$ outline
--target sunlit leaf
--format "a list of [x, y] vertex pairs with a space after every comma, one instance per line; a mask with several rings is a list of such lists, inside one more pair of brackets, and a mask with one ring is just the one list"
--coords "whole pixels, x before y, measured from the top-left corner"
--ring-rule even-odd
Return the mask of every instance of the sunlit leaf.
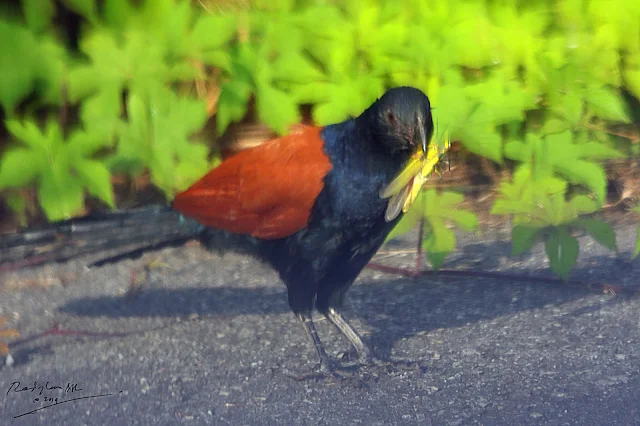
[[286, 81], [300, 83], [315, 82], [323, 78], [323, 74], [315, 67], [311, 63], [311, 62], [300, 53], [289, 52], [282, 55], [271, 65], [272, 69], [272, 76], [274, 80]]
[[78, 212], [83, 206], [83, 195], [82, 186], [79, 180], [74, 178], [68, 173], [51, 169], [47, 169], [43, 174], [38, 187], [38, 200], [50, 221], [54, 221], [66, 219]]
[[43, 166], [42, 162], [42, 158], [32, 151], [28, 149], [18, 148], [3, 153], [0, 165], [0, 189], [9, 188], [20, 188], [28, 185], [35, 179]]
[[607, 120], [629, 123], [630, 120], [625, 110], [626, 109], [620, 94], [616, 93], [611, 89], [604, 87], [593, 87], [588, 90], [586, 94], [586, 100], [597, 116]]
[[236, 29], [236, 21], [233, 16], [227, 16], [206, 14], [200, 17], [196, 22], [191, 35], [191, 40], [193, 44], [193, 48], [203, 52], [223, 47], [227, 43], [234, 37]]
[[24, 27], [0, 20], [0, 36], [3, 46], [0, 50], [0, 103], [6, 111], [12, 112], [18, 103], [30, 93], [34, 88], [35, 83], [34, 79], [38, 69], [38, 56], [39, 46], [31, 33]]
[[257, 101], [258, 113], [261, 120], [277, 132], [284, 135], [288, 130], [290, 126], [300, 121], [300, 114], [296, 103], [293, 97], [284, 92], [270, 86], [264, 85], [258, 86]]
[[115, 204], [112, 186], [110, 180], [111, 175], [106, 166], [100, 162], [91, 160], [85, 160], [74, 163], [73, 167], [90, 194], [98, 198], [107, 204], [109, 207], [114, 208]]

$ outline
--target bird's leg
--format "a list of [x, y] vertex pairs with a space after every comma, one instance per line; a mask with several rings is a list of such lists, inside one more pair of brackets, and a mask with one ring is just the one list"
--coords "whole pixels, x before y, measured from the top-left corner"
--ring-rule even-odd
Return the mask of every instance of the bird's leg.
[[320, 374], [314, 374], [292, 375], [296, 380], [304, 380], [310, 378], [316, 378], [323, 375], [328, 375], [334, 378], [341, 379], [347, 378], [348, 374], [337, 371], [332, 361], [327, 354], [320, 340], [310, 312], [305, 312], [303, 313], [297, 313], [296, 316], [300, 321], [306, 333], [310, 338], [312, 340], [318, 356], [320, 359]]
[[375, 358], [372, 352], [366, 344], [362, 340], [359, 334], [338, 311], [333, 308], [329, 308], [325, 315], [334, 326], [346, 337], [356, 350], [361, 364], [371, 364]]
[[398, 360], [388, 361], [382, 360], [376, 357], [371, 350], [362, 340], [359, 334], [347, 320], [337, 311], [333, 308], [329, 308], [325, 315], [334, 326], [348, 339], [355, 349], [359, 358], [360, 365], [382, 367], [399, 366], [404, 368], [415, 369], [417, 365], [416, 361], [406, 360]]
[[312, 340], [318, 356], [320, 358], [321, 368], [329, 366], [331, 362], [320, 340], [314, 323], [313, 322], [312, 317], [310, 313], [298, 313], [297, 316], [301, 323], [304, 329], [307, 334]]

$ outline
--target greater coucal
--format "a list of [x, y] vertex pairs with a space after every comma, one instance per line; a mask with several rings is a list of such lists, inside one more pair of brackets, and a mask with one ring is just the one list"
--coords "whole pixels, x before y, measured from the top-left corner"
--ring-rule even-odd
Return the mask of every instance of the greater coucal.
[[0, 240], [0, 249], [17, 256], [35, 257], [32, 248], [47, 241], [65, 241], [53, 260], [63, 260], [80, 253], [69, 242], [83, 242], [84, 250], [112, 248], [138, 242], [146, 245], [136, 250], [108, 259], [108, 262], [197, 238], [208, 248], [216, 250], [232, 250], [254, 255], [273, 266], [287, 287], [289, 305], [312, 340], [320, 360], [323, 373], [335, 374], [334, 364], [326, 354], [311, 317], [314, 308], [325, 316], [351, 343], [357, 352], [361, 363], [371, 363], [374, 357], [357, 332], [339, 312], [348, 289], [379, 248], [402, 215], [397, 213], [384, 219], [389, 201], [380, 197], [380, 193], [405, 167], [412, 156], [421, 152], [425, 155], [434, 130], [429, 99], [422, 91], [409, 87], [400, 87], [389, 90], [358, 117], [325, 127], [299, 126], [286, 136], [274, 139], [230, 157], [173, 200], [171, 207], [153, 207], [140, 210], [109, 213], [62, 222], [51, 228], [29, 234], [4, 236]]

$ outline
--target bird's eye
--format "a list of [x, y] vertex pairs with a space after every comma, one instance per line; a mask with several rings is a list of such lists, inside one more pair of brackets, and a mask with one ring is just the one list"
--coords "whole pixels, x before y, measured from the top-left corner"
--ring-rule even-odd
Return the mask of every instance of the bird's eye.
[[395, 125], [396, 121], [396, 118], [392, 111], [388, 111], [386, 115], [387, 122], [391, 125]]

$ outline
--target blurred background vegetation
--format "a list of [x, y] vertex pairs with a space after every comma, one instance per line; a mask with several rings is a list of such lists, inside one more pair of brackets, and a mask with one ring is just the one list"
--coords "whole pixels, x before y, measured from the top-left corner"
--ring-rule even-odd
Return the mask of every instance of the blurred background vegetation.
[[95, 209], [124, 208], [143, 203], [169, 200], [232, 152], [286, 132], [289, 126], [302, 121], [324, 125], [358, 115], [388, 88], [401, 85], [417, 86], [431, 97], [436, 123], [435, 144], [447, 135], [457, 142], [450, 181], [430, 180], [445, 191], [428, 190], [395, 232], [405, 232], [421, 220], [426, 236], [424, 244], [433, 266], [438, 267], [456, 244], [451, 223], [471, 232], [479, 221], [469, 205], [480, 206], [502, 221], [512, 219], [513, 253], [527, 252], [536, 242], [544, 242], [553, 271], [566, 278], [578, 254], [576, 232], [585, 231], [603, 245], [616, 250], [614, 230], [598, 216], [604, 206], [633, 210], [639, 175], [634, 157], [640, 149], [640, 3], [621, 0], [469, 0], [462, 1], [312, 0], [21, 0], [0, 7], [0, 230], [11, 231], [23, 226], [85, 214]]

